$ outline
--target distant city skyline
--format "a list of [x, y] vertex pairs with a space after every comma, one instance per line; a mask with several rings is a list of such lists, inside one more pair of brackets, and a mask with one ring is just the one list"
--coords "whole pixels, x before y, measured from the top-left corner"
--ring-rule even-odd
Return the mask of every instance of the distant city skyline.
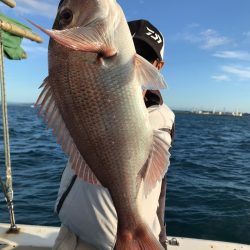
[[[165, 103], [174, 109], [187, 110], [210, 110], [250, 112], [250, 21], [249, 16], [250, 2], [246, 0], [239, 1], [233, 0], [229, 2], [225, 0], [217, 1], [213, 0], [204, 2], [196, 0], [184, 1], [171, 1], [159, 0], [156, 5], [153, 1], [138, 0], [132, 1], [119, 0], [118, 2], [122, 7], [128, 20], [145, 18], [149, 20], [163, 32], [166, 41], [165, 52], [165, 66], [162, 73], [168, 84], [168, 88], [162, 91]], [[35, 32], [40, 34], [46, 41], [42, 44], [37, 44], [24, 39], [23, 48], [28, 52], [28, 59], [20, 61], [5, 60], [5, 75], [7, 86], [7, 101], [12, 102], [35, 102], [40, 92], [38, 88], [48, 73], [47, 66], [47, 55], [48, 37], [32, 27]], [[51, 28], [56, 12], [58, 1], [44, 0], [17, 0], [17, 8], [11, 9], [0, 2], [1, 12], [29, 26], [23, 17], [27, 18], [47, 28]]]

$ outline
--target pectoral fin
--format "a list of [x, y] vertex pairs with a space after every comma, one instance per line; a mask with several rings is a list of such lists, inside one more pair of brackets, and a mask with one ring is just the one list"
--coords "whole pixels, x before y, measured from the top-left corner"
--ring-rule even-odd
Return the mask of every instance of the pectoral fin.
[[156, 67], [155, 67], [150, 63], [142, 57], [140, 55], [136, 54], [135, 57], [135, 73], [138, 80], [142, 87], [146, 89], [156, 90], [166, 88], [166, 84], [164, 79]]
[[118, 52], [114, 44], [114, 37], [113, 35], [114, 31], [100, 22], [94, 25], [88, 26], [75, 27], [67, 29], [61, 30], [49, 30], [42, 27], [38, 25], [31, 21], [28, 21], [33, 25], [48, 35], [60, 44], [71, 49], [76, 50], [87, 52], [91, 52], [100, 54], [104, 57], [109, 57], [113, 56]]
[[138, 175], [138, 180], [143, 180], [144, 184], [144, 195], [148, 195], [150, 192], [155, 186], [157, 182], [162, 180], [164, 176], [167, 171], [169, 164], [170, 153], [169, 152], [170, 145], [164, 140], [162, 136], [164, 132], [158, 130], [154, 130], [152, 150], [146, 163], [142, 169], [140, 171]]

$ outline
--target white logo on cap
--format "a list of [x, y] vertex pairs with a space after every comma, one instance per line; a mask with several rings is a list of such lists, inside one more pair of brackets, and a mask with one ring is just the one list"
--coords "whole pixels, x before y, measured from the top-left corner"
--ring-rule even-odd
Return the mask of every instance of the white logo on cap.
[[155, 32], [147, 27], [146, 27], [149, 32], [146, 33], [146, 35], [150, 36], [152, 38], [156, 41], [158, 42], [156, 43], [162, 43], [162, 39], [161, 39], [160, 35]]

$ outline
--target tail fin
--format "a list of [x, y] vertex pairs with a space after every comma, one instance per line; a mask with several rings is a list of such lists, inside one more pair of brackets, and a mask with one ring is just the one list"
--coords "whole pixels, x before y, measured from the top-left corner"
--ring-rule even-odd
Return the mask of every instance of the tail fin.
[[115, 246], [115, 250], [163, 250], [163, 248], [159, 242], [154, 236], [147, 226], [145, 225], [141, 225], [132, 231], [127, 230], [119, 231], [119, 228], [118, 231], [116, 244]]

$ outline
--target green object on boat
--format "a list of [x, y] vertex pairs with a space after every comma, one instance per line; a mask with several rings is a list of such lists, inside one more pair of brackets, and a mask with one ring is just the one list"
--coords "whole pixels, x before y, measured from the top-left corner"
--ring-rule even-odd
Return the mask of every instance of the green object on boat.
[[[1, 28], [0, 33], [1, 31], [1, 37], [3, 44], [4, 53], [7, 58], [13, 60], [19, 60], [27, 58], [27, 55], [23, 48], [21, 46], [22, 41], [23, 37], [22, 36], [18, 36], [11, 33], [3, 30]], [[28, 27], [20, 23], [14, 19], [7, 17], [4, 15], [0, 13], [0, 21], [4, 21], [19, 27], [25, 30], [27, 30], [31, 31], [32, 30]]]

